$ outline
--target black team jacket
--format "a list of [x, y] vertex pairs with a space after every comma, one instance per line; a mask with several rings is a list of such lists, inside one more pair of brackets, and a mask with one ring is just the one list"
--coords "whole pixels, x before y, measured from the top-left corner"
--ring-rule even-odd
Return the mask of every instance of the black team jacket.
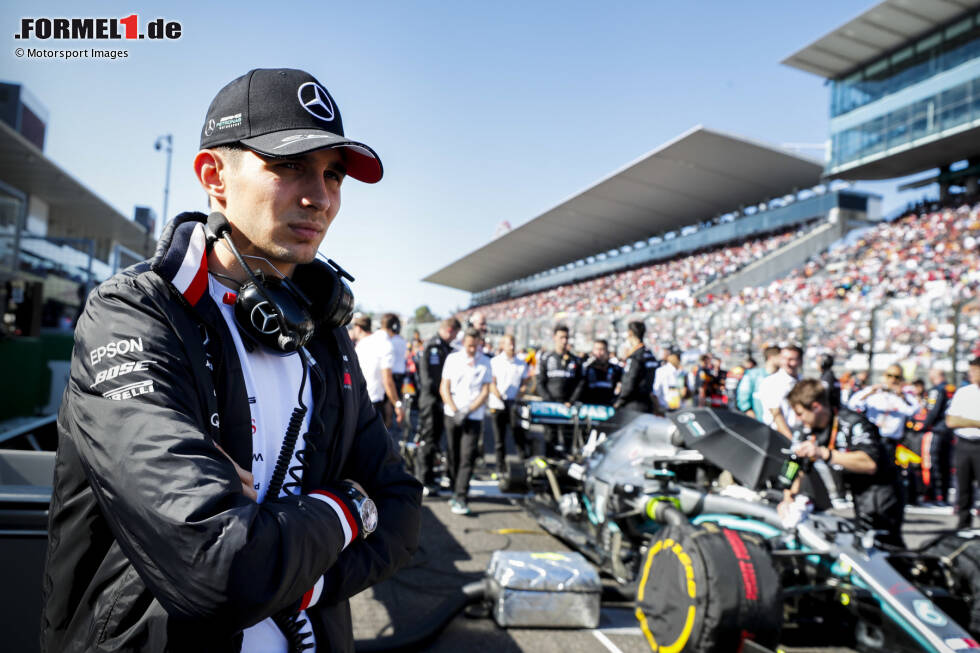
[[617, 409], [626, 409], [641, 412], [653, 412], [654, 406], [651, 396], [653, 391], [653, 384], [656, 370], [660, 363], [650, 351], [644, 346], [640, 346], [631, 354], [626, 359], [623, 371], [620, 395], [614, 404]]
[[581, 378], [582, 372], [581, 360], [569, 351], [562, 354], [552, 351], [548, 351], [540, 358], [537, 381], [537, 391], [545, 401], [558, 402], [569, 402], [573, 396]]
[[[326, 377], [323, 384], [311, 373], [318, 408], [311, 417], [302, 495], [268, 499], [260, 505], [244, 496], [235, 468], [215, 445], [219, 444], [242, 468], [251, 469], [252, 439], [248, 399], [233, 339], [208, 292], [202, 214], [182, 214], [167, 226], [153, 259], [124, 270], [92, 291], [77, 326], [70, 378], [58, 418], [59, 443], [50, 513], [48, 554], [43, 582], [42, 651], [240, 651], [243, 629], [281, 611], [298, 611], [315, 585], [323, 586], [319, 601], [306, 609], [315, 633], [318, 653], [354, 650], [348, 598], [389, 575], [411, 558], [419, 539], [421, 487], [405, 469], [369, 399], [354, 350], [344, 327], [318, 331], [307, 347]], [[338, 513], [309, 493], [333, 488], [345, 477], [358, 481], [379, 507], [379, 525], [373, 534], [342, 549], [345, 537]], [[313, 297], [315, 315], [322, 281], [312, 266], [298, 266], [293, 280]], [[353, 505], [342, 499], [345, 508], [357, 518]]]

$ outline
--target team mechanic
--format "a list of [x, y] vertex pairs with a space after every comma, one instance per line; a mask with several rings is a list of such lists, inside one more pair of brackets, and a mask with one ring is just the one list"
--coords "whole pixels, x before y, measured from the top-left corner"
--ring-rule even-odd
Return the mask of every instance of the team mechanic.
[[659, 362], [644, 344], [646, 326], [641, 320], [628, 323], [627, 344], [629, 352], [624, 367], [619, 397], [614, 404], [615, 408], [650, 413], [662, 413], [664, 408], [659, 405], [652, 391]]
[[410, 559], [419, 538], [421, 487], [406, 471], [371, 403], [346, 329], [353, 301], [337, 267], [316, 260], [316, 251], [338, 210], [344, 174], [371, 184], [383, 176], [380, 161], [371, 148], [345, 138], [339, 111], [326, 90], [309, 74], [295, 70], [254, 70], [223, 87], [209, 107], [194, 168], [216, 214], [183, 213], [167, 225], [153, 258], [119, 273], [93, 291], [78, 323], [70, 379], [58, 419], [59, 437], [43, 592], [41, 651], [354, 651], [349, 597], [389, 575]]
[[[537, 382], [537, 390], [544, 401], [564, 403], [569, 408], [572, 404], [572, 399], [581, 378], [582, 371], [580, 359], [569, 350], [569, 328], [563, 324], [557, 324], [553, 330], [554, 349], [545, 353], [540, 359]], [[563, 425], [545, 425], [546, 454], [552, 456], [571, 452], [573, 435], [571, 428]]]
[[416, 356], [419, 381], [419, 429], [416, 440], [420, 447], [415, 458], [414, 472], [419, 481], [424, 483], [426, 495], [437, 495], [442, 488], [435, 476], [435, 462], [443, 436], [445, 427], [444, 410], [440, 389], [443, 367], [446, 359], [453, 350], [452, 343], [462, 326], [456, 318], [450, 317], [442, 321], [436, 334], [426, 342], [422, 350]]
[[[863, 415], [844, 407], [832, 407], [827, 389], [818, 379], [804, 379], [795, 384], [786, 397], [787, 402], [803, 424], [810, 429], [812, 437], [797, 444], [793, 452], [800, 458], [812, 461], [821, 460], [829, 466], [839, 466], [842, 471], [842, 480], [852, 495], [856, 521], [862, 529], [884, 531], [879, 540], [897, 547], [904, 547], [901, 531], [904, 507], [899, 489], [899, 480], [891, 450], [884, 445], [877, 426]], [[801, 474], [791, 491], [787, 491], [781, 512], [800, 486]]]

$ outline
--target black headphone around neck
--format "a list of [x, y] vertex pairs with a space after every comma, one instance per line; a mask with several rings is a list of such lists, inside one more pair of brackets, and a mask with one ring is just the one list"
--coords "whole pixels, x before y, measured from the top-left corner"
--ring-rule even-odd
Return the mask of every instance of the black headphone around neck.
[[238, 326], [254, 340], [274, 350], [289, 353], [306, 345], [318, 328], [332, 329], [348, 324], [352, 318], [354, 306], [353, 294], [345, 279], [353, 281], [353, 277], [329, 258], [326, 263], [316, 259], [311, 263], [296, 267], [293, 278], [276, 278], [252, 270], [238, 251], [231, 238], [231, 227], [226, 217], [218, 211], [209, 215], [205, 226], [209, 251], [218, 239], [222, 239], [249, 278], [240, 288], [235, 301], [234, 312]]

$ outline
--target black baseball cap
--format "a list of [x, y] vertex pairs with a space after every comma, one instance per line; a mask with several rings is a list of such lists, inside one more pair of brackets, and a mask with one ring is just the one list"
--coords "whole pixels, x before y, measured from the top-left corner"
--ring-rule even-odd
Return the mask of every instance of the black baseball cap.
[[292, 156], [326, 148], [345, 148], [347, 175], [364, 182], [375, 183], [383, 176], [382, 164], [376, 152], [365, 144], [346, 138], [339, 109], [325, 87], [307, 72], [293, 69], [254, 69], [223, 87], [211, 102], [201, 131], [200, 149], [237, 143], [266, 156], [281, 157]]

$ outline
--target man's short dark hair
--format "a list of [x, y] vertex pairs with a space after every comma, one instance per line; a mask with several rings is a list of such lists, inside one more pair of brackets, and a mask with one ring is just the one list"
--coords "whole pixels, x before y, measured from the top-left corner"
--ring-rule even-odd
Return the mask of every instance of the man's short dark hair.
[[371, 332], [371, 316], [363, 314], [358, 316], [353, 319], [352, 325], [358, 327], [367, 332]]
[[767, 361], [775, 357], [780, 355], [781, 351], [780, 347], [771, 345], [764, 348], [763, 353], [763, 358]]
[[396, 333], [400, 332], [401, 325], [399, 317], [392, 313], [386, 313], [381, 316], [380, 324], [382, 329], [389, 329]]
[[787, 350], [794, 351], [799, 354], [802, 359], [803, 354], [804, 354], [802, 346], [794, 343], [790, 343], [788, 344], [784, 344], [780, 349], [784, 351]]
[[980, 357], [976, 357], [970, 360], [968, 365], [972, 367], [980, 367]]
[[594, 341], [594, 345], [596, 344], [600, 344], [608, 350], [609, 347], [608, 342], [606, 339], [595, 339]]
[[830, 370], [833, 366], [835, 361], [833, 355], [828, 353], [824, 353], [819, 356], [818, 361], [818, 365], [821, 370], [824, 371]]
[[645, 324], [641, 321], [630, 321], [627, 326], [629, 332], [635, 336], [638, 340], [642, 342], [645, 336], [646, 330]]
[[448, 317], [443, 320], [440, 325], [441, 328], [446, 328], [457, 331], [462, 327], [458, 319], [454, 317]]
[[791, 407], [799, 405], [806, 409], [810, 409], [814, 402], [818, 402], [829, 407], [829, 401], [828, 394], [825, 387], [821, 381], [816, 379], [803, 379], [796, 384], [785, 398]]
[[926, 384], [925, 383], [923, 379], [915, 379], [912, 383], [913, 386], [920, 387], [924, 389]]
[[[243, 153], [249, 149], [240, 143], [236, 142], [207, 148], [218, 153], [223, 160], [232, 167], [237, 168], [241, 160]], [[206, 193], [208, 198], [208, 203], [210, 207], [211, 196], [209, 193]], [[169, 219], [165, 215], [164, 220]]]
[[482, 339], [483, 335], [481, 331], [474, 327], [468, 327], [464, 333], [464, 337], [471, 337], [477, 339]]
[[554, 327], [553, 331], [553, 335], [563, 331], [567, 336], [569, 333], [569, 329], [567, 325], [560, 323]]
[[233, 157], [238, 156], [242, 153], [251, 150], [240, 142], [235, 142], [216, 146], [209, 148], [229, 155]]

